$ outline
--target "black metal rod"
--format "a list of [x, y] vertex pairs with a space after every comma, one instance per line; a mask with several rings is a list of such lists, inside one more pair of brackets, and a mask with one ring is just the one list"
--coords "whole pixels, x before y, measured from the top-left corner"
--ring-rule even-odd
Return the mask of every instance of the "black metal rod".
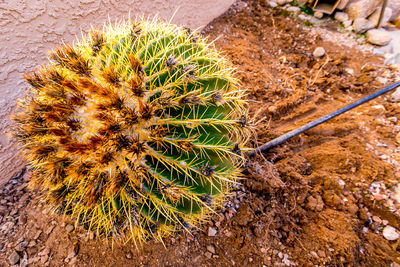
[[322, 117], [315, 120], [305, 125], [291, 131], [274, 139], [267, 143], [257, 148], [253, 151], [248, 154], [249, 157], [253, 157], [257, 154], [260, 154], [267, 151], [271, 148], [283, 143], [289, 139], [302, 133], [323, 123], [333, 118], [354, 108], [373, 99], [386, 93], [394, 89], [399, 86], [400, 86], [400, 82], [396, 82], [396, 83], [368, 96], [353, 103], [340, 109]]

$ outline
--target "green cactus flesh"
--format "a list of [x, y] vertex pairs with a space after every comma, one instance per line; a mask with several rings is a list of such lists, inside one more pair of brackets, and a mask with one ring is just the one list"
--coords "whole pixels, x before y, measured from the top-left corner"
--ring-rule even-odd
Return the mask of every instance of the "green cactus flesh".
[[26, 78], [32, 89], [29, 95], [20, 101], [20, 111], [14, 117], [16, 124], [14, 135], [23, 145], [24, 154], [32, 170], [31, 185], [42, 190], [44, 198], [55, 210], [73, 216], [77, 224], [104, 236], [121, 237], [138, 241], [162, 237], [179, 229], [193, 227], [206, 220], [214, 210], [220, 206], [239, 177], [242, 158], [240, 151], [248, 136], [245, 119], [247, 106], [232, 67], [205, 38], [184, 28], [157, 21], [138, 20], [104, 26], [102, 31], [92, 29], [89, 35], [72, 45], [65, 45], [49, 53], [50, 60], [48, 64], [40, 67]]

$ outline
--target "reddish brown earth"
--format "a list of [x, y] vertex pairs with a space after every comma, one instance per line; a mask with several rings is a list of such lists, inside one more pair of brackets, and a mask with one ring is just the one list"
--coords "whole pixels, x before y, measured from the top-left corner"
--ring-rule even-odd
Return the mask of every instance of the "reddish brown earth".
[[[29, 173], [18, 175], [0, 190], [0, 266], [8, 266], [10, 254], [17, 253], [23, 266], [27, 262], [32, 266], [244, 266], [316, 266], [389, 266], [400, 263], [400, 241], [387, 241], [381, 233], [386, 224], [400, 229], [400, 203], [396, 201], [395, 189], [400, 178], [400, 149], [394, 138], [400, 130], [400, 103], [391, 102], [389, 95], [373, 101], [303, 134], [249, 162], [245, 170], [246, 178], [224, 210], [215, 215], [210, 223], [190, 234], [185, 233], [166, 239], [164, 244], [152, 241], [137, 249], [134, 244], [119, 244], [93, 239], [93, 235], [78, 229], [72, 230], [69, 222], [48, 213], [37, 199], [37, 192], [26, 193], [24, 179], [29, 178]], [[237, 67], [244, 87], [249, 88], [250, 121], [254, 126], [254, 135], [250, 145], [256, 146], [379, 89], [383, 86], [376, 78], [383, 77], [389, 83], [395, 80], [394, 70], [382, 64], [382, 58], [362, 53], [358, 50], [323, 41], [319, 36], [311, 35], [302, 22], [267, 7], [264, 1], [255, 1], [239, 12], [231, 10], [210, 24], [205, 32], [213, 38], [220, 37], [215, 43]], [[323, 46], [327, 52], [323, 58], [316, 59], [311, 55], [316, 46]], [[209, 236], [210, 228], [217, 230], [215, 236]], [[354, 70], [354, 76], [346, 72], [346, 67]]]

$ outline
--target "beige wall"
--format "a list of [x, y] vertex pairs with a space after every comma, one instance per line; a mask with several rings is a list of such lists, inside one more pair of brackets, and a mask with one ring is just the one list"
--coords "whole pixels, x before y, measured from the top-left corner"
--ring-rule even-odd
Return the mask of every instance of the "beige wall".
[[23, 81], [23, 73], [32, 71], [36, 65], [44, 63], [47, 56], [46, 51], [63, 41], [68, 42], [73, 41], [75, 35], [80, 35], [81, 30], [86, 33], [91, 24], [100, 25], [110, 17], [111, 20], [126, 17], [129, 13], [133, 16], [142, 14], [150, 16], [158, 14], [163, 18], [170, 19], [175, 10], [179, 8], [172, 22], [179, 24], [185, 24], [193, 29], [203, 26], [222, 13], [231, 5], [234, 0], [74, 0], [6, 0], [0, 2], [0, 185], [7, 181], [12, 175], [20, 169], [23, 163], [18, 154], [17, 146], [6, 134], [10, 127], [9, 116], [17, 99], [22, 96], [28, 85]]

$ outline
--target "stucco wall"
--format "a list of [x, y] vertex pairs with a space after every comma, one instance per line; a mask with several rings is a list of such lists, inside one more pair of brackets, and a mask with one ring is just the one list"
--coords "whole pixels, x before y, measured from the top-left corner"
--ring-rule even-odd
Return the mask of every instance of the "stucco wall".
[[163, 18], [170, 19], [175, 11], [177, 10], [172, 22], [179, 24], [184, 24], [193, 29], [203, 26], [222, 13], [232, 4], [234, 0], [75, 0], [71, 1], [55, 0], [6, 0], [0, 2], [0, 185], [6, 181], [16, 172], [20, 169], [23, 163], [19, 155], [17, 145], [6, 135], [10, 125], [9, 116], [13, 110], [16, 100], [23, 95], [28, 86], [23, 79], [23, 73], [32, 71], [36, 65], [44, 63], [47, 57], [47, 51], [63, 41], [70, 42], [81, 32], [87, 32], [91, 25], [102, 25], [109, 17], [111, 21], [123, 17], [127, 17], [130, 11], [131, 16], [139, 15], [152, 16], [156, 14]]

